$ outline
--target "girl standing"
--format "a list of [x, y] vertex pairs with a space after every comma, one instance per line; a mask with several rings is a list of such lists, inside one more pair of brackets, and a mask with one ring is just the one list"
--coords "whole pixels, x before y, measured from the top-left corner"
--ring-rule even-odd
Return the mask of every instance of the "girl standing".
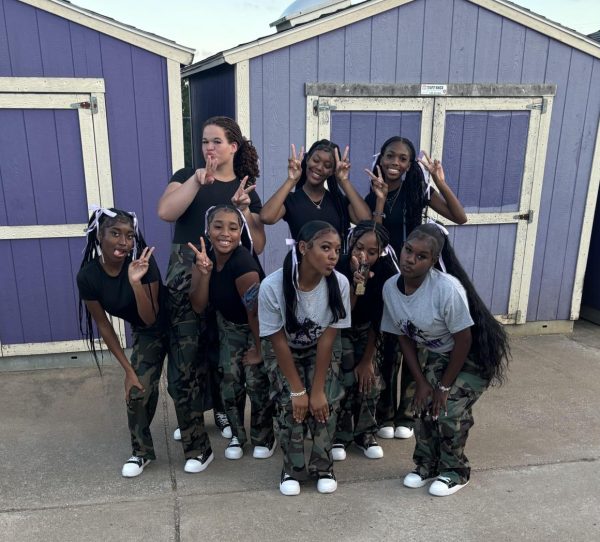
[[[198, 379], [203, 387], [209, 382], [215, 414], [215, 422], [225, 438], [231, 438], [232, 434], [220, 397], [219, 384], [217, 372], [219, 345], [214, 314], [209, 310], [199, 317], [192, 309], [189, 296], [194, 253], [188, 246], [190, 242], [197, 245], [199, 236], [204, 230], [204, 220], [206, 212], [210, 207], [220, 204], [231, 204], [241, 211], [248, 226], [256, 253], [262, 252], [265, 243], [264, 228], [258, 217], [261, 207], [260, 199], [254, 190], [259, 171], [257, 153], [251, 142], [244, 138], [238, 125], [233, 119], [226, 117], [212, 117], [205, 122], [203, 127], [202, 150], [207, 167], [198, 169], [184, 168], [175, 173], [159, 202], [158, 213], [163, 220], [176, 223], [166, 282], [170, 300], [172, 345], [170, 358], [185, 382], [191, 378]], [[182, 441], [188, 441], [191, 437], [190, 428], [183, 426], [178, 419]], [[203, 403], [197, 416], [199, 423], [204, 424]], [[243, 240], [251, 249], [248, 237]], [[205, 403], [202, 396], [200, 402]]]
[[[149, 462], [156, 459], [150, 427], [157, 405], [163, 362], [168, 349], [168, 327], [165, 300], [160, 274], [152, 253], [155, 248], [148, 248], [138, 228], [135, 214], [116, 209], [100, 209], [93, 212], [87, 227], [87, 242], [77, 279], [80, 301], [80, 320], [85, 314], [85, 329], [82, 329], [95, 359], [96, 355], [93, 322], [107, 347], [125, 371], [125, 396], [132, 449], [132, 455], [122, 467], [122, 475], [127, 478], [140, 475]], [[133, 348], [130, 362], [121, 346], [117, 335], [105, 312], [131, 323], [132, 328]]]
[[288, 177], [284, 183], [265, 204], [260, 214], [263, 224], [274, 224], [283, 218], [288, 224], [292, 238], [296, 239], [300, 229], [306, 222], [313, 220], [325, 221], [333, 225], [341, 236], [345, 237], [351, 222], [355, 222], [370, 218], [369, 209], [349, 180], [350, 164], [348, 158], [348, 146], [341, 159], [338, 146], [327, 139], [314, 142], [305, 156], [303, 149], [297, 157], [295, 145], [291, 145], [292, 155], [288, 162]]
[[[432, 160], [423, 152], [421, 158], [417, 157], [414, 146], [410, 140], [395, 135], [384, 142], [375, 162], [372, 172], [366, 170], [372, 181], [372, 191], [366, 196], [365, 201], [373, 213], [373, 218], [384, 225], [390, 233], [390, 244], [398, 255], [409, 233], [422, 222], [424, 212], [427, 206], [449, 220], [457, 224], [464, 224], [468, 220], [463, 207], [446, 182], [442, 164], [437, 160]], [[400, 397], [397, 397], [397, 376], [401, 365], [401, 360], [396, 349], [397, 343], [385, 338], [384, 356], [381, 369], [386, 388], [382, 393], [378, 408], [378, 417], [380, 428], [378, 435], [382, 438], [410, 438], [413, 434], [414, 421], [410, 411], [411, 396], [414, 388], [414, 383], [406, 366], [402, 366]], [[429, 189], [419, 163], [428, 171], [439, 192]]]
[[209, 257], [202, 237], [200, 250], [190, 243], [190, 247], [197, 257], [193, 268], [190, 295], [192, 306], [196, 312], [201, 313], [209, 303], [216, 309], [220, 341], [221, 394], [227, 416], [232, 426], [232, 438], [225, 452], [225, 457], [233, 460], [241, 458], [247, 438], [244, 423], [245, 398], [247, 392], [251, 402], [251, 440], [254, 446], [253, 456], [260, 459], [267, 458], [273, 454], [275, 447], [273, 427], [273, 403], [269, 396], [269, 381], [261, 355], [257, 311], [257, 300], [262, 270], [248, 250], [241, 245], [241, 235], [244, 225], [242, 217], [237, 209], [228, 205], [218, 205], [207, 212], [206, 218], [207, 228], [206, 235], [212, 247], [212, 253]]
[[[301, 492], [299, 482], [310, 474], [318, 477], [317, 488], [320, 493], [333, 493], [337, 488], [331, 455], [332, 438], [335, 430], [335, 410], [343, 392], [339, 378], [341, 347], [339, 329], [350, 326], [349, 280], [335, 270], [341, 247], [340, 236], [334, 227], [326, 222], [312, 221], [301, 228], [291, 250], [285, 257], [283, 268], [269, 275], [261, 284], [259, 296], [259, 317], [263, 354], [270, 378], [274, 397], [278, 404], [279, 438], [284, 457], [280, 486], [283, 495], [297, 495]], [[312, 448], [307, 472], [304, 453], [305, 423], [313, 435]]]
[[[455, 255], [446, 236], [436, 224], [426, 224], [418, 227], [409, 235], [400, 255], [400, 274], [388, 280], [384, 287], [384, 312], [382, 322], [382, 330], [398, 335], [402, 352], [417, 385], [413, 404], [417, 417], [415, 432], [416, 445], [413, 457], [417, 468], [404, 478], [404, 485], [411, 488], [423, 487], [430, 480], [435, 478], [429, 489], [430, 494], [438, 496], [451, 495], [466, 485], [470, 477], [470, 466], [464, 450], [469, 430], [473, 424], [472, 407], [491, 382], [502, 383], [510, 351], [506, 333], [484, 305]], [[423, 371], [417, 359], [416, 344], [423, 346], [427, 356]], [[436, 268], [437, 263], [445, 272]]]

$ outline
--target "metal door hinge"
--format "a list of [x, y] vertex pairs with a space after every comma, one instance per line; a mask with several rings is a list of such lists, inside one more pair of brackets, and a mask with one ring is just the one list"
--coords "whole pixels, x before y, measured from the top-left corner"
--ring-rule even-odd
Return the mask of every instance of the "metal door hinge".
[[329, 121], [329, 117], [328, 113], [329, 111], [337, 109], [336, 105], [331, 105], [329, 102], [320, 100], [316, 99], [318, 100], [313, 100], [313, 114], [316, 116], [320, 116], [320, 120], [326, 125]]
[[504, 323], [512, 323], [516, 324], [520, 322], [522, 314], [522, 311], [519, 309], [513, 313], [502, 315], [501, 318]]
[[98, 113], [98, 105], [96, 97], [91, 97], [89, 101], [80, 102], [71, 104], [70, 107], [76, 109], [85, 109], [90, 110], [92, 114]]
[[548, 100], [546, 98], [542, 98], [540, 102], [535, 102], [526, 106], [527, 109], [534, 110], [539, 110], [543, 113], [546, 113]]
[[530, 209], [527, 213], [519, 214], [514, 216], [513, 218], [519, 220], [525, 220], [529, 223], [533, 223], [534, 211]]

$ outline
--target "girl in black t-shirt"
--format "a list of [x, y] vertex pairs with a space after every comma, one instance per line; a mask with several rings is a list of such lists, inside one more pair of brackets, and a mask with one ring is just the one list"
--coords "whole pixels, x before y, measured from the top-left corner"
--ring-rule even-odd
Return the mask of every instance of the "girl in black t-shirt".
[[[215, 422], [224, 437], [231, 438], [232, 434], [220, 397], [218, 373], [218, 336], [214, 314], [211, 309], [198, 316], [192, 309], [189, 298], [189, 292], [194, 253], [188, 246], [190, 242], [198, 246], [198, 237], [204, 233], [204, 216], [210, 207], [221, 204], [232, 204], [242, 213], [247, 224], [251, 239], [247, 235], [242, 239], [246, 246], [259, 254], [263, 251], [265, 243], [264, 228], [259, 218], [261, 202], [254, 189], [259, 172], [258, 156], [255, 147], [242, 134], [239, 126], [232, 118], [219, 116], [210, 118], [203, 124], [202, 151], [206, 163], [204, 169], [183, 168], [175, 173], [159, 202], [158, 213], [163, 220], [176, 223], [166, 280], [169, 296], [172, 343], [171, 360], [183, 378], [195, 377], [196, 372], [201, 372], [202, 383], [208, 385], [209, 394], [201, 390], [204, 400], [204, 409], [214, 408]], [[191, 437], [177, 430], [176, 438], [186, 439]]]
[[265, 204], [259, 216], [264, 224], [274, 224], [282, 218], [288, 223], [292, 237], [296, 238], [301, 227], [310, 220], [320, 220], [332, 224], [344, 240], [351, 223], [370, 218], [369, 209], [349, 180], [350, 163], [348, 159], [348, 146], [341, 158], [339, 147], [331, 141], [324, 139], [314, 143], [304, 156], [303, 147], [298, 157], [295, 146], [291, 145], [292, 155], [288, 161], [288, 176], [284, 183]]
[[[372, 172], [365, 170], [371, 179], [371, 191], [364, 199], [373, 213], [373, 219], [381, 223], [388, 229], [390, 236], [390, 244], [398, 255], [407, 237], [415, 227], [421, 224], [426, 206], [430, 207], [442, 216], [457, 224], [463, 224], [468, 220], [462, 205], [446, 182], [443, 168], [440, 161], [430, 159], [424, 151], [418, 158], [412, 141], [395, 135], [384, 142], [377, 157]], [[378, 420], [381, 426], [378, 435], [382, 438], [410, 438], [413, 434], [414, 422], [410, 408], [411, 394], [414, 388], [412, 376], [406, 367], [402, 366], [400, 394], [397, 398], [397, 378], [401, 363], [401, 357], [397, 346], [397, 342], [386, 336], [385, 341], [385, 353], [381, 369], [386, 388], [382, 393], [378, 405]], [[423, 171], [420, 164], [429, 172], [439, 192], [427, 187]]]
[[248, 250], [240, 244], [244, 224], [240, 212], [232, 206], [220, 205], [208, 210], [206, 217], [207, 228], [205, 234], [213, 248], [209, 257], [202, 237], [200, 251], [190, 242], [190, 248], [195, 254], [196, 258], [192, 273], [190, 297], [194, 310], [201, 314], [209, 303], [216, 309], [220, 342], [221, 394], [227, 416], [232, 428], [232, 437], [225, 451], [225, 457], [234, 460], [243, 457], [243, 448], [247, 440], [244, 424], [245, 396], [247, 392], [251, 402], [251, 440], [254, 446], [253, 457], [261, 459], [270, 457], [275, 449], [273, 426], [273, 403], [269, 396], [269, 381], [261, 355], [257, 309], [258, 292], [262, 270]]
[[[135, 214], [115, 209], [98, 209], [91, 216], [87, 230], [87, 244], [77, 280], [80, 297], [80, 319], [85, 315], [85, 329], [81, 328], [96, 359], [96, 342], [92, 320], [96, 323], [97, 329], [106, 345], [125, 371], [125, 396], [132, 447], [132, 456], [123, 466], [121, 474], [125, 477], [138, 476], [149, 462], [156, 459], [150, 428], [158, 400], [159, 384], [163, 363], [168, 347], [168, 333], [160, 273], [152, 254], [155, 248], [148, 248], [137, 226]], [[130, 362], [124, 352], [113, 326], [107, 317], [106, 312], [132, 324], [133, 348]]]

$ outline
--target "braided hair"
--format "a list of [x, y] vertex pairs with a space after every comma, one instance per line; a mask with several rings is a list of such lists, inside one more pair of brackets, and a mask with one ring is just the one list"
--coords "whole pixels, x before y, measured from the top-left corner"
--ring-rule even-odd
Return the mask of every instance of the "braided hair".
[[[343, 237], [350, 227], [350, 218], [347, 206], [347, 202], [340, 189], [335, 174], [335, 165], [334, 171], [326, 180], [327, 188], [334, 201], [334, 205], [337, 213], [342, 219], [342, 228], [341, 233]], [[335, 151], [337, 148], [338, 156], [342, 156], [338, 145], [325, 138], [314, 143], [305, 154], [301, 163], [301, 176], [296, 186], [296, 190], [301, 189], [306, 182], [307, 174], [307, 161], [316, 151], [324, 151], [330, 153], [335, 164], [337, 164], [335, 157]]]
[[457, 278], [466, 291], [470, 313], [474, 323], [472, 330], [473, 339], [470, 353], [478, 363], [482, 371], [482, 375], [493, 384], [503, 384], [510, 357], [510, 348], [507, 333], [499, 322], [495, 319], [478, 294], [473, 284], [458, 259], [447, 237], [435, 223], [427, 223], [419, 226], [410, 234], [408, 239], [425, 239], [430, 240], [434, 259], [438, 259], [436, 266], [441, 270], [439, 258], [443, 259], [447, 273]]
[[255, 184], [256, 180], [259, 176], [259, 161], [257, 152], [251, 140], [244, 137], [238, 124], [234, 119], [224, 116], [215, 116], [206, 120], [203, 125], [203, 129], [210, 125], [215, 125], [221, 127], [224, 131], [228, 143], [236, 143], [238, 147], [233, 159], [233, 167], [235, 175], [240, 179], [248, 176], [247, 186]]
[[[285, 315], [285, 328], [289, 335], [295, 332], [302, 326], [296, 317], [297, 301], [297, 285], [299, 269], [302, 259], [302, 255], [298, 249], [299, 242], [304, 241], [309, 249], [318, 238], [328, 233], [334, 233], [339, 236], [337, 230], [329, 223], [322, 221], [310, 221], [301, 228], [293, 246], [284, 259], [283, 268], [283, 290], [286, 308]], [[328, 304], [333, 316], [331, 323], [335, 323], [339, 320], [347, 317], [337, 278], [334, 271], [326, 278], [328, 290]]]
[[[91, 214], [86, 231], [86, 245], [84, 249], [80, 270], [84, 268], [89, 262], [102, 257], [99, 237], [104, 235], [107, 229], [118, 223], [123, 223], [131, 226], [134, 231], [134, 248], [132, 252], [133, 257], [141, 252], [148, 246], [137, 226], [137, 219], [134, 213], [113, 208], [107, 209], [98, 208]], [[96, 342], [98, 338], [94, 328], [92, 316], [84, 302], [80, 296], [79, 301], [79, 321], [80, 331], [93, 356], [99, 371], [101, 371], [96, 349]], [[152, 300], [152, 306], [155, 316], [159, 313]], [[132, 256], [128, 256], [123, 265], [129, 265]], [[146, 285], [150, 294], [150, 284]]]
[[423, 172], [416, 159], [416, 152], [413, 143], [409, 140], [400, 136], [393, 136], [385, 141], [382, 146], [373, 167], [373, 174], [377, 175], [381, 163], [381, 159], [390, 145], [396, 143], [402, 143], [409, 149], [410, 159], [410, 167], [406, 173], [404, 180], [399, 189], [401, 192], [399, 202], [401, 206], [404, 225], [403, 240], [416, 227], [422, 223], [423, 214], [428, 204], [428, 200], [425, 191], [425, 187], [426, 183]]

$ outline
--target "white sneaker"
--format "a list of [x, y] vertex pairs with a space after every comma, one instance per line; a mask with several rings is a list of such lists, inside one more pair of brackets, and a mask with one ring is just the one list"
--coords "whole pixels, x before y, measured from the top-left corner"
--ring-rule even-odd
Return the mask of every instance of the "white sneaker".
[[122, 467], [122, 477], [135, 477], [140, 475], [143, 471], [145, 466], [149, 464], [151, 460], [140, 457], [133, 455], [128, 460]]
[[300, 495], [300, 486], [299, 482], [286, 473], [282, 471], [281, 478], [280, 487], [280, 491], [283, 495], [290, 496]]
[[338, 443], [334, 444], [333, 444], [331, 452], [332, 457], [333, 461], [341, 461], [345, 460], [347, 456], [344, 444]]
[[233, 437], [231, 427], [226, 414], [223, 412], [215, 412], [214, 414], [215, 424], [221, 432], [222, 437], [229, 439]]
[[384, 439], [393, 439], [394, 437], [394, 428], [390, 426], [384, 426], [379, 429], [377, 433], [377, 437]]
[[259, 459], [266, 459], [271, 457], [274, 453], [276, 446], [276, 439], [271, 444], [267, 443], [267, 446], [255, 446], [253, 452], [253, 457]]
[[451, 495], [455, 493], [467, 485], [468, 481], [463, 484], [459, 484], [454, 482], [446, 477], [438, 476], [436, 480], [433, 482], [429, 488], [429, 494], [436, 496], [447, 496]]
[[333, 472], [331, 472], [326, 474], [320, 475], [317, 484], [317, 488], [318, 492], [323, 494], [332, 493], [336, 491], [337, 487], [337, 482]]
[[233, 436], [230, 441], [229, 445], [225, 450], [225, 456], [227, 459], [234, 460], [241, 459], [243, 456], [243, 451], [242, 446], [239, 441], [237, 437]]
[[409, 473], [405, 476], [403, 482], [403, 486], [410, 488], [420, 488], [425, 486], [431, 480], [436, 477], [429, 477], [423, 478], [417, 470]]
[[187, 460], [184, 467], [184, 471], [190, 473], [198, 473], [204, 471], [213, 460], [214, 459], [214, 455], [210, 447], [201, 455]]
[[181, 441], [181, 432], [179, 427], [177, 427], [173, 434], [173, 439], [177, 441]]
[[412, 428], [407, 427], [403, 426], [397, 426], [394, 432], [394, 438], [399, 439], [408, 439], [414, 436], [414, 429]]

